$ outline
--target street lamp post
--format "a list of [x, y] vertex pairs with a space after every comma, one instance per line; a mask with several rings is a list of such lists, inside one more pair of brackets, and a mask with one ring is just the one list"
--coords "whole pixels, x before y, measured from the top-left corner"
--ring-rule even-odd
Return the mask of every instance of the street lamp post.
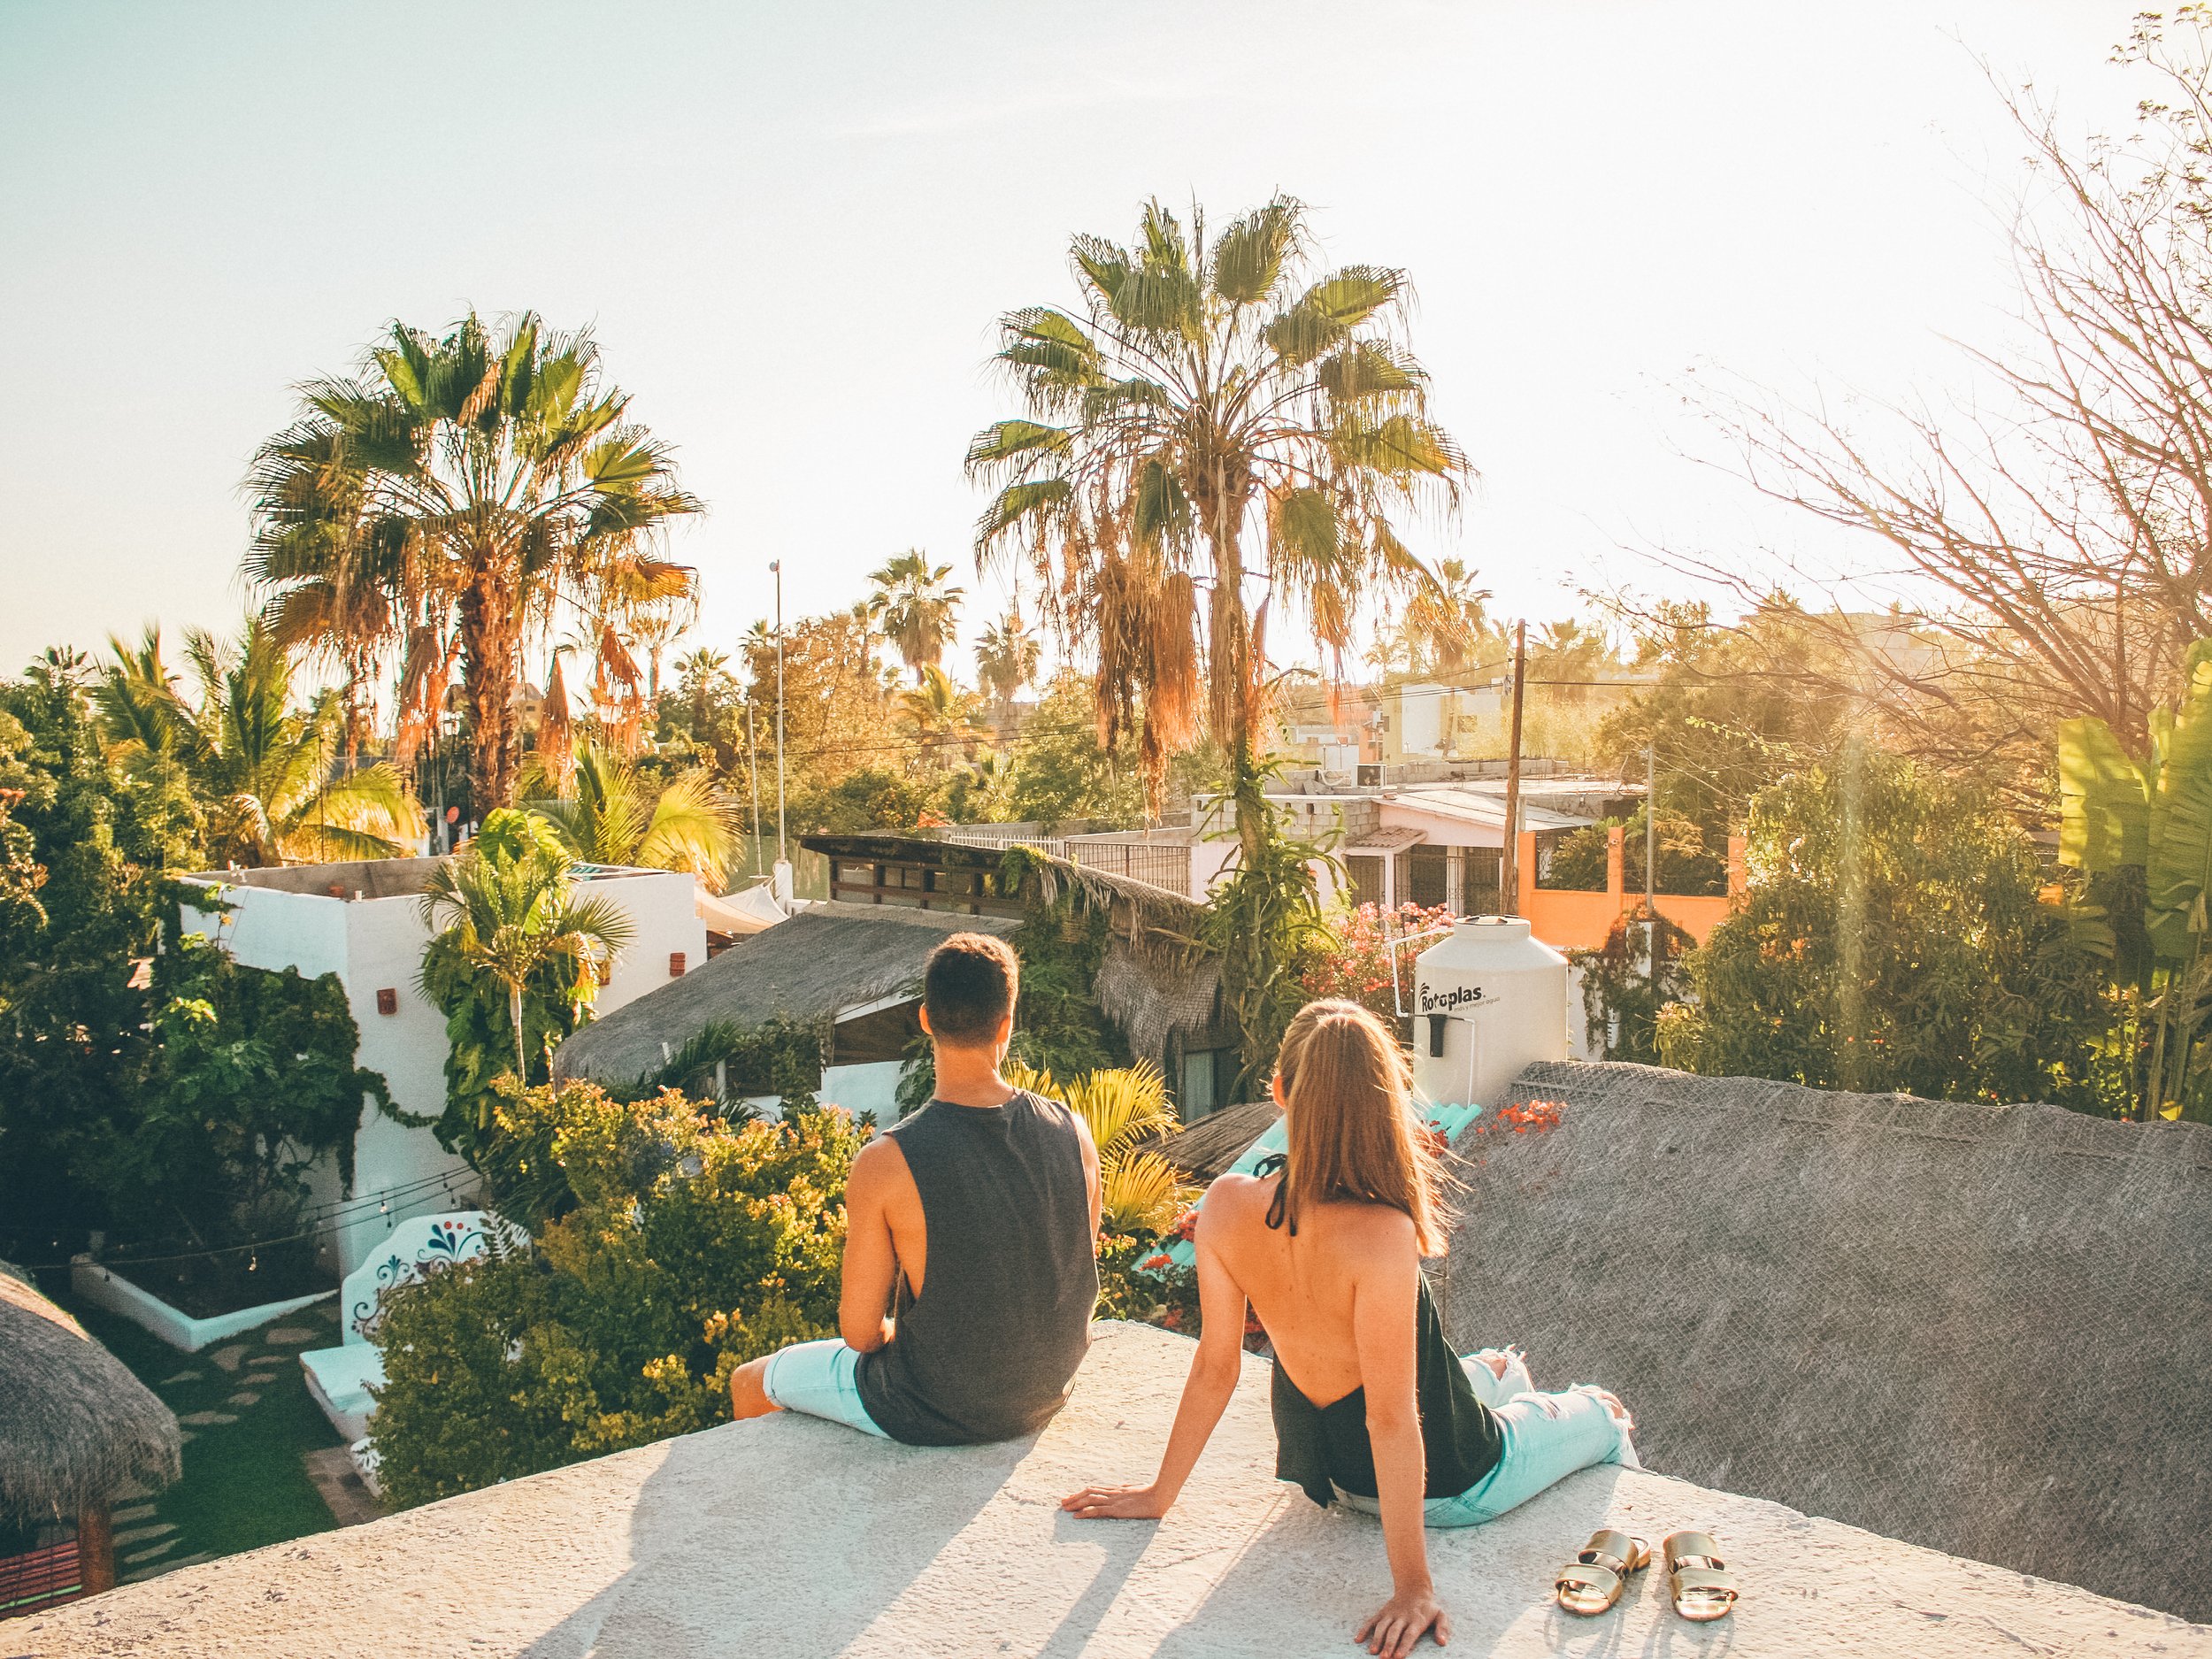
[[787, 857], [786, 816], [784, 638], [781, 599], [780, 559], [771, 562], [771, 571], [775, 579], [775, 629], [777, 668], [776, 750], [778, 772], [777, 787], [777, 811], [779, 833], [779, 856], [773, 869], [772, 893], [779, 903], [787, 910], [793, 902], [793, 871]]

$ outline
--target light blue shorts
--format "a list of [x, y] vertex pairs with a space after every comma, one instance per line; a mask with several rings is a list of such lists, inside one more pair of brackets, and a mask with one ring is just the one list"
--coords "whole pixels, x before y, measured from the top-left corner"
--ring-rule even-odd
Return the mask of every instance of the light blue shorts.
[[762, 1389], [777, 1407], [830, 1420], [881, 1438], [888, 1438], [868, 1414], [856, 1385], [857, 1352], [841, 1340], [831, 1339], [793, 1345], [771, 1356], [762, 1376]]
[[[1502, 1515], [1581, 1469], [1609, 1463], [1640, 1468], [1628, 1432], [1593, 1392], [1580, 1388], [1557, 1393], [1523, 1392], [1493, 1408], [1503, 1437], [1501, 1461], [1475, 1486], [1456, 1495], [1425, 1500], [1425, 1525], [1443, 1528], [1477, 1525]], [[1337, 1489], [1339, 1502], [1370, 1514], [1379, 1514], [1379, 1501]]]

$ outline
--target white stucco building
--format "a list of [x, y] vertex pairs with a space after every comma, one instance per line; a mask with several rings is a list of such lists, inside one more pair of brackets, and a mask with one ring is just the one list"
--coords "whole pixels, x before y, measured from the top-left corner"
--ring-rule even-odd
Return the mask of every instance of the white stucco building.
[[[228, 910], [184, 908], [185, 929], [214, 938], [246, 965], [340, 978], [360, 1034], [357, 1064], [382, 1074], [400, 1110], [433, 1118], [444, 1110], [447, 1045], [443, 1018], [418, 988], [417, 975], [429, 933], [420, 913], [421, 885], [436, 859], [411, 858], [261, 869], [192, 876], [186, 880], [219, 896]], [[314, 1171], [312, 1182], [318, 1211], [331, 1217], [328, 1241], [340, 1275], [353, 1271], [394, 1224], [408, 1217], [463, 1207], [477, 1184], [465, 1163], [443, 1149], [428, 1128], [409, 1128], [365, 1100], [350, 1191], [342, 1191], [334, 1163]], [[706, 961], [706, 929], [696, 915], [694, 878], [685, 873], [591, 866], [579, 868], [579, 879], [613, 900], [633, 921], [636, 937], [617, 960], [595, 1006], [598, 1013], [611, 1011]]]

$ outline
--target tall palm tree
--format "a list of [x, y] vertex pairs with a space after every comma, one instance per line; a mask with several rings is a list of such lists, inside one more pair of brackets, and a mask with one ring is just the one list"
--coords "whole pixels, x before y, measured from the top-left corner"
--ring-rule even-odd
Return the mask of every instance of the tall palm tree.
[[293, 708], [292, 664], [266, 623], [256, 617], [235, 646], [199, 630], [188, 634], [186, 649], [195, 694], [188, 699], [164, 662], [159, 634], [151, 629], [135, 649], [116, 644], [117, 660], [104, 667], [96, 696], [108, 752], [126, 770], [180, 769], [205, 811], [210, 855], [219, 862], [253, 867], [290, 862], [391, 857], [409, 852], [425, 832], [421, 811], [394, 768], [383, 764], [333, 772], [344, 721], [337, 694], [323, 691], [301, 710]]
[[1476, 577], [1460, 557], [1448, 557], [1439, 562], [1435, 583], [1419, 585], [1406, 602], [1403, 627], [1420, 653], [1420, 664], [1429, 672], [1448, 675], [1462, 672], [1490, 629], [1486, 603], [1491, 595], [1488, 589], [1476, 588]]
[[588, 741], [578, 747], [565, 783], [555, 787], [536, 763], [525, 771], [524, 793], [526, 807], [547, 821], [578, 862], [688, 872], [719, 890], [739, 851], [740, 815], [703, 768], [684, 772], [657, 788], [618, 753]]
[[1020, 690], [1034, 680], [1041, 660], [1041, 642], [1024, 623], [1018, 605], [1010, 607], [1001, 623], [984, 627], [976, 651], [979, 681], [995, 701], [1002, 727], [1010, 717], [1011, 705]]
[[932, 565], [920, 549], [909, 549], [869, 575], [876, 591], [865, 601], [868, 617], [876, 622], [919, 681], [924, 670], [941, 664], [944, 649], [954, 637], [958, 606], [964, 590], [949, 584], [952, 565]]
[[674, 664], [691, 705], [695, 739], [703, 741], [716, 697], [738, 688], [730, 670], [732, 659], [728, 653], [701, 646], [680, 657]]
[[1270, 680], [1263, 634], [1270, 604], [1298, 607], [1332, 653], [1349, 649], [1357, 604], [1371, 588], [1412, 585], [1426, 574], [1398, 535], [1394, 516], [1428, 503], [1453, 510], [1471, 468], [1427, 411], [1427, 375], [1401, 338], [1405, 273], [1363, 265], [1315, 275], [1301, 204], [1280, 196], [1209, 236], [1202, 213], [1187, 228], [1156, 200], [1146, 205], [1133, 247], [1084, 234], [1071, 243], [1079, 311], [1040, 305], [1005, 315], [997, 359], [1024, 398], [1025, 413], [989, 426], [971, 442], [969, 472], [999, 487], [977, 530], [978, 559], [1026, 556], [1057, 630], [1095, 651], [1099, 709], [1110, 738], [1141, 708], [1141, 748], [1156, 798], [1166, 753], [1194, 737], [1202, 603], [1208, 719], [1231, 760], [1245, 863], [1257, 859], [1266, 822], [1255, 749]]
[[991, 736], [990, 731], [975, 718], [974, 698], [957, 686], [940, 666], [927, 664], [920, 670], [918, 685], [901, 692], [894, 702], [895, 720], [901, 732], [915, 740], [932, 765], [943, 765], [956, 749], [964, 749]]
[[565, 972], [578, 995], [588, 999], [597, 965], [626, 949], [634, 936], [634, 926], [618, 906], [603, 895], [576, 896], [565, 851], [533, 830], [526, 814], [502, 809], [487, 817], [481, 832], [461, 855], [439, 862], [426, 879], [419, 906], [424, 924], [465, 966], [492, 977], [506, 994], [515, 1051], [515, 1076], [526, 1082], [524, 1003], [526, 992], [549, 972]]
[[470, 721], [472, 792], [480, 812], [511, 801], [518, 758], [517, 705], [526, 637], [549, 627], [557, 604], [594, 581], [637, 604], [689, 592], [693, 573], [649, 554], [656, 533], [701, 505], [677, 486], [670, 449], [627, 418], [627, 395], [603, 382], [597, 348], [588, 331], [559, 335], [526, 312], [488, 329], [472, 312], [442, 338], [398, 323], [355, 376], [304, 384], [300, 419], [261, 446], [250, 475], [257, 533], [244, 565], [250, 581], [271, 595], [280, 625], [319, 638], [324, 613], [339, 603], [384, 619], [364, 636], [404, 641], [402, 711], [419, 713], [457, 655]]

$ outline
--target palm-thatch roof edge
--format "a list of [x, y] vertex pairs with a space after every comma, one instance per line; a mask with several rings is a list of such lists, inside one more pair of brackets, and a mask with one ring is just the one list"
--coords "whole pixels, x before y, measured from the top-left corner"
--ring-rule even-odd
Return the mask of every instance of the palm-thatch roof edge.
[[1010, 919], [899, 906], [830, 902], [812, 905], [780, 924], [739, 941], [696, 969], [585, 1026], [561, 1044], [554, 1056], [554, 1075], [564, 1080], [585, 1077], [606, 1085], [622, 1085], [655, 1071], [710, 1022], [722, 1021], [749, 1031], [779, 1021], [818, 1028], [826, 1036], [838, 1012], [919, 988], [927, 956], [946, 938], [961, 931], [1010, 935], [1019, 925]]
[[156, 1489], [174, 1482], [181, 1474], [181, 1434], [173, 1412], [73, 1318], [42, 1295], [19, 1270], [0, 1262], [0, 1399], [9, 1402], [0, 1413], [0, 1522], [29, 1526], [58, 1519], [67, 1521], [135, 1487]]
[[1463, 1347], [1525, 1344], [1541, 1386], [1590, 1380], [1617, 1392], [1639, 1417], [1638, 1447], [1648, 1466], [1957, 1555], [2066, 1581], [2198, 1621], [2212, 1615], [2212, 1125], [2120, 1123], [2045, 1104], [1992, 1105], [1825, 1091], [1760, 1079], [1701, 1077], [1628, 1064], [1540, 1063], [1521, 1072], [1509, 1098], [1564, 1102], [1557, 1127], [1509, 1134], [1478, 1125], [1455, 1143], [1455, 1169], [1467, 1183], [1446, 1270], [1447, 1325]]

